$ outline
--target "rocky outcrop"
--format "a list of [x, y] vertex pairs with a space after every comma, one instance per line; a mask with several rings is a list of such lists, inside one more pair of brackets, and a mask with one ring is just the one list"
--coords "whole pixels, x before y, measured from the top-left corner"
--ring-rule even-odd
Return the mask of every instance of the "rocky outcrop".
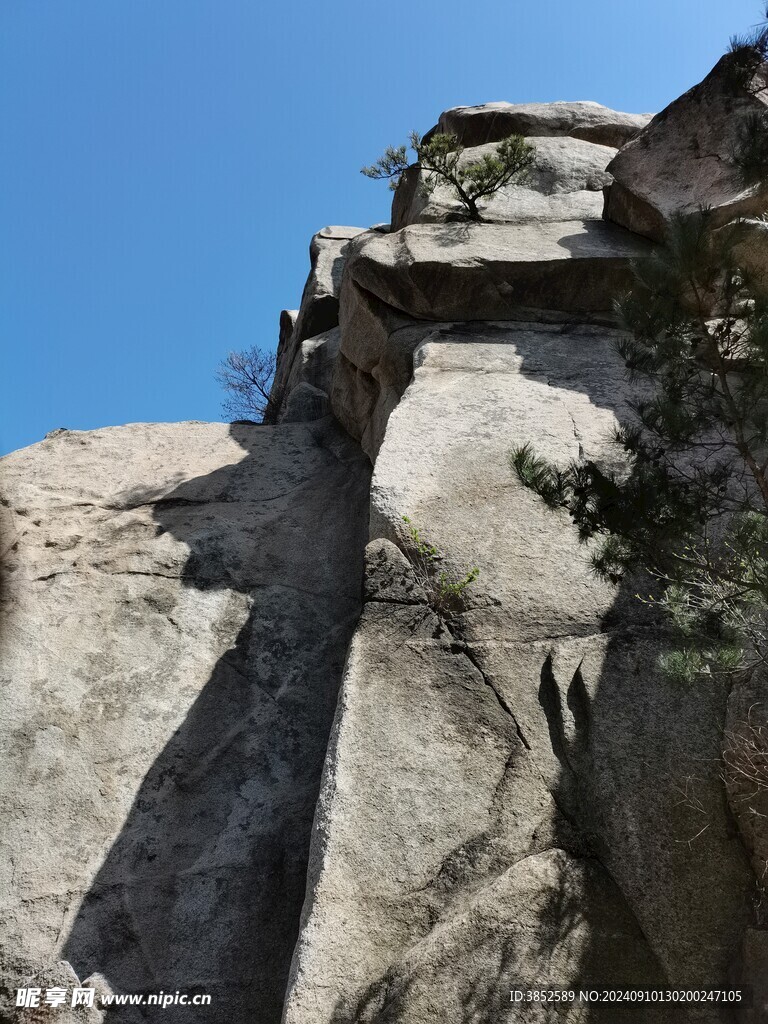
[[565, 321], [577, 314], [589, 320], [606, 316], [614, 297], [630, 284], [630, 260], [650, 251], [643, 240], [598, 221], [575, 221], [558, 224], [517, 225], [465, 224], [415, 225], [388, 235], [369, 233], [360, 236], [348, 249], [348, 264], [342, 287], [340, 355], [333, 372], [332, 405], [338, 419], [373, 459], [381, 446], [388, 418], [411, 379], [413, 349], [426, 335], [442, 326], [439, 322], [540, 318]]
[[[650, 252], [637, 234], [612, 235], [589, 218], [550, 223], [533, 204], [584, 190], [594, 155], [594, 185], [605, 180], [593, 143], [581, 143], [577, 162], [572, 138], [558, 140], [551, 179], [531, 179], [516, 218], [511, 194], [489, 203], [485, 224], [468, 224], [438, 190], [427, 203], [418, 196], [419, 168], [409, 170], [394, 200], [391, 234], [363, 234], [349, 244], [341, 292], [340, 345], [331, 394], [334, 413], [374, 461], [365, 609], [350, 649], [316, 817], [306, 902], [286, 1000], [284, 1024], [553, 1020], [556, 1016], [510, 1004], [509, 987], [660, 986], [761, 985], [763, 943], [749, 905], [755, 877], [725, 798], [721, 750], [722, 730], [735, 706], [716, 682], [684, 693], [658, 671], [660, 625], [627, 586], [616, 589], [597, 582], [567, 516], [560, 519], [518, 485], [509, 467], [510, 450], [527, 441], [562, 466], [582, 455], [604, 464], [616, 458], [608, 440], [639, 393], [626, 382], [609, 305], [628, 283], [630, 262]], [[454, 566], [480, 569], [466, 608], [449, 621], [437, 614], [401, 552], [408, 549], [407, 516]], [[639, 1004], [626, 1010], [626, 1019], [648, 1022], [732, 1020], [731, 1008], [712, 1005], [667, 1008]], [[615, 1008], [592, 1006], [589, 1019], [614, 1022]], [[481, 146], [488, 137], [465, 135], [461, 141]], [[759, 1002], [742, 1020], [763, 1019]], [[552, 137], [566, 131], [553, 119]]]
[[288, 361], [288, 353], [291, 348], [291, 344], [299, 312], [298, 310], [283, 310], [280, 312], [278, 342], [276, 352], [276, 362], [284, 368]]
[[6, 691], [2, 729], [4, 789], [0, 805], [3, 880], [2, 973], [8, 989], [63, 956], [81, 977], [99, 971], [116, 992], [208, 992], [212, 1008], [167, 1007], [162, 1019], [278, 1020], [303, 897], [310, 826], [347, 643], [359, 615], [361, 562], [367, 519], [368, 468], [358, 449], [328, 418], [314, 423], [265, 427], [194, 423], [140, 425], [89, 432], [66, 432], [2, 460], [4, 563], [2, 662]]
[[[294, 371], [294, 379], [289, 382], [297, 355], [301, 358], [301, 347], [303, 342], [329, 331], [338, 325], [339, 292], [344, 264], [346, 243], [365, 229], [341, 226], [327, 226], [313, 236], [310, 246], [310, 271], [303, 291], [300, 311], [282, 311], [280, 321], [280, 334], [277, 355], [277, 369], [273, 386], [273, 399], [282, 404], [292, 383], [298, 383], [298, 370]], [[315, 386], [312, 380], [306, 381]]]
[[[312, 267], [299, 310], [282, 314], [275, 391], [282, 422], [272, 427], [203, 424], [139, 425], [80, 434], [65, 431], [5, 460], [4, 674], [11, 696], [4, 744], [11, 787], [1, 803], [3, 859], [10, 867], [2, 936], [7, 985], [64, 957], [80, 977], [98, 971], [117, 992], [165, 988], [209, 991], [214, 1008], [164, 1010], [163, 1019], [299, 1024], [480, 1024], [618, 1019], [613, 1005], [532, 1005], [510, 1000], [510, 989], [753, 985], [757, 999], [738, 1024], [764, 1024], [765, 923], [752, 907], [764, 833], [738, 811], [740, 780], [728, 775], [724, 736], [743, 725], [764, 694], [756, 679], [729, 694], [713, 680], [683, 690], [657, 671], [660, 631], [652, 609], [636, 600], [633, 580], [615, 588], [596, 578], [568, 515], [548, 510], [515, 480], [509, 453], [527, 441], [560, 466], [579, 456], [615, 466], [610, 436], [640, 392], [626, 381], [611, 304], [659, 232], [633, 220], [627, 228], [600, 220], [596, 204], [612, 169], [628, 190], [648, 160], [648, 196], [661, 181], [655, 153], [674, 161], [665, 113], [630, 141], [649, 119], [588, 104], [491, 105], [447, 111], [439, 121], [473, 153], [516, 130], [535, 140], [538, 159], [530, 177], [489, 202], [484, 223], [463, 222], [444, 191], [424, 203], [412, 168], [395, 196], [391, 229], [323, 229], [312, 242]], [[445, 571], [479, 571], [460, 606], [447, 616], [417, 564], [405, 517], [438, 549]], [[712, 1002], [699, 1005], [630, 1004], [620, 1018], [638, 1024], [727, 1024], [733, 1009]]]
[[[527, 225], [414, 225], [388, 235], [365, 233], [348, 249], [348, 279], [398, 311], [419, 319], [446, 320], [499, 320], [525, 308], [557, 309], [571, 313], [610, 310], [612, 297], [627, 287], [631, 279], [629, 260], [647, 253], [647, 246], [627, 232], [600, 221]], [[347, 351], [345, 338], [341, 350]]]
[[512, 134], [528, 136], [565, 136], [615, 148], [621, 147], [632, 139], [650, 121], [650, 114], [629, 114], [612, 110], [598, 103], [583, 101], [521, 104], [502, 102], [452, 108], [443, 112], [434, 131], [454, 134], [463, 146], [476, 146], [498, 141]]
[[717, 223], [724, 223], [738, 216], [762, 215], [768, 204], [768, 185], [764, 182], [746, 186], [735, 158], [739, 151], [745, 119], [751, 114], [764, 115], [768, 107], [768, 90], [741, 86], [733, 82], [733, 56], [723, 58], [704, 80], [665, 108], [631, 141], [622, 149], [607, 168], [616, 181], [606, 191], [605, 215], [607, 219], [653, 239], [662, 239], [673, 215], [693, 213], [703, 206], [710, 208]]
[[[600, 219], [603, 205], [602, 188], [612, 180], [606, 169], [617, 150], [608, 147], [568, 137], [531, 137], [530, 142], [535, 148], [535, 162], [520, 182], [513, 182], [488, 198], [482, 205], [483, 220], [490, 222], [515, 223], [533, 223]], [[392, 229], [397, 230], [410, 224], [463, 219], [462, 208], [449, 189], [438, 184], [430, 196], [424, 196], [421, 168], [414, 164], [406, 173], [395, 195], [392, 213]], [[490, 144], [466, 149], [462, 155], [460, 164], [479, 161], [496, 147]]]

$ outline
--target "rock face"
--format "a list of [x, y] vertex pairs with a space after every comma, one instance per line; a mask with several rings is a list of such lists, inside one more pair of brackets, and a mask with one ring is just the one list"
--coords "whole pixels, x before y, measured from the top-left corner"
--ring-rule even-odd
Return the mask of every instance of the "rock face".
[[331, 387], [334, 366], [340, 345], [340, 332], [338, 327], [334, 327], [329, 330], [302, 341], [295, 353], [285, 387], [288, 394], [299, 385], [303, 383], [328, 393]]
[[[639, 393], [625, 379], [611, 303], [652, 248], [644, 225], [604, 223], [595, 204], [612, 168], [632, 167], [635, 182], [660, 182], [654, 147], [666, 121], [661, 114], [647, 129], [648, 144], [629, 141], [648, 119], [585, 103], [457, 108], [442, 115], [439, 127], [480, 148], [516, 130], [536, 140], [538, 160], [530, 179], [492, 200], [485, 223], [462, 223], [443, 192], [423, 204], [413, 168], [395, 195], [391, 230], [326, 228], [312, 240], [312, 267], [300, 309], [282, 314], [275, 389], [282, 415], [278, 426], [138, 425], [83, 434], [64, 431], [3, 461], [5, 536], [3, 675], [10, 698], [3, 728], [8, 788], [0, 805], [2, 860], [8, 871], [1, 936], [7, 987], [64, 957], [80, 977], [96, 971], [115, 992], [182, 990], [212, 993], [213, 1007], [165, 1009], [162, 1020], [313, 1024], [517, 1024], [554, 1021], [651, 1024], [765, 1024], [766, 923], [751, 907], [764, 851], [756, 822], [738, 811], [740, 779], [723, 772], [727, 731], [741, 728], [766, 693], [756, 678], [728, 693], [714, 682], [678, 688], [658, 672], [659, 623], [633, 590], [598, 581], [568, 516], [547, 509], [515, 480], [509, 453], [526, 442], [562, 466], [581, 455], [612, 466], [611, 434]], [[510, 989], [724, 987], [730, 980], [755, 987], [755, 1006], [737, 1016], [723, 1004], [613, 1004], [515, 1002]], [[417, 559], [406, 518], [440, 551], [446, 572], [480, 571], [460, 609], [447, 617]]]
[[5, 562], [2, 642], [4, 779], [15, 780], [0, 804], [3, 883], [2, 967], [8, 988], [62, 956], [83, 976], [98, 970], [116, 992], [203, 991], [213, 996], [208, 1015], [189, 1007], [167, 1008], [162, 1018], [247, 1020], [278, 1020], [303, 895], [309, 834], [320, 773], [347, 645], [359, 613], [361, 560], [367, 522], [368, 462], [328, 417], [316, 423], [263, 427], [195, 423], [140, 425], [84, 433], [67, 432], [3, 460]]
[[754, 90], [735, 86], [730, 72], [732, 57], [724, 57], [705, 79], [663, 110], [631, 141], [622, 149], [607, 168], [616, 181], [607, 189], [605, 214], [608, 219], [654, 239], [662, 239], [672, 215], [696, 212], [701, 206], [709, 206], [720, 224], [738, 216], [762, 215], [768, 204], [768, 187], [765, 183], [746, 186], [734, 157], [740, 146], [740, 133], [749, 114], [765, 114], [768, 103], [768, 90]]
[[[62, 1024], [103, 1024], [106, 1014], [102, 1000], [113, 995], [102, 977], [97, 975], [81, 981], [67, 961], [59, 961], [50, 965], [32, 977], [22, 981], [22, 987], [35, 993], [35, 1005], [24, 1006], [16, 1010], [14, 1020], [20, 1024], [49, 1024], [53, 1019]], [[90, 989], [93, 993], [93, 1004], [86, 1002], [74, 1004], [74, 991], [79, 988]], [[58, 990], [52, 998], [57, 1001], [53, 1005], [45, 1001], [51, 989]]]
[[369, 233], [359, 236], [348, 251], [348, 263], [341, 294], [341, 343], [332, 388], [334, 414], [373, 459], [384, 437], [387, 420], [411, 378], [413, 348], [431, 331], [441, 326], [433, 321], [526, 319], [539, 314], [543, 319], [567, 320], [578, 314], [589, 320], [606, 314], [615, 296], [630, 285], [630, 261], [650, 251], [644, 240], [599, 221], [575, 221], [558, 224], [503, 225], [469, 224], [414, 225], [388, 235]]
[[[310, 245], [310, 272], [303, 292], [300, 311], [282, 311], [280, 322], [280, 335], [277, 356], [277, 371], [274, 384], [274, 393], [280, 403], [289, 387], [289, 378], [296, 358], [304, 341], [327, 332], [338, 325], [339, 294], [345, 257], [345, 249], [348, 241], [365, 229], [340, 226], [327, 226], [314, 235]], [[299, 383], [294, 373], [294, 383]]]
[[[580, 453], [603, 460], [611, 430], [630, 396], [610, 330], [593, 325], [471, 325], [436, 331], [416, 348], [414, 378], [389, 421], [372, 480], [371, 537], [368, 572], [374, 583], [350, 652], [318, 809], [307, 905], [286, 1009], [285, 1024], [447, 1020], [530, 1020], [509, 1002], [509, 987], [611, 984], [624, 987], [699, 984], [726, 976], [747, 921], [748, 864], [723, 808], [717, 761], [725, 695], [718, 685], [683, 693], [653, 670], [657, 652], [652, 621], [643, 621], [631, 599], [594, 579], [568, 519], [554, 516], [516, 482], [507, 464], [510, 447], [530, 441], [562, 465]], [[426, 527], [428, 539], [460, 565], [477, 565], [481, 571], [467, 610], [447, 628], [407, 579], [409, 565], [390, 541], [404, 545], [403, 516]], [[681, 802], [676, 780], [695, 772], [703, 776], [698, 795], [710, 826], [698, 841], [700, 811]], [[687, 1019], [681, 1008], [636, 1007], [626, 1019], [650, 1022]], [[590, 1020], [615, 1021], [615, 1007], [597, 1008]], [[384, 559], [394, 582], [382, 586]], [[703, 1020], [722, 1019], [710, 1009]]]

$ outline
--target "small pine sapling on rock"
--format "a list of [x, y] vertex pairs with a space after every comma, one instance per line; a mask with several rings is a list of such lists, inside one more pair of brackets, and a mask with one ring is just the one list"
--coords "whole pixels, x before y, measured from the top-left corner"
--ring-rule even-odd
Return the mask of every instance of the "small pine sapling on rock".
[[[430, 195], [440, 183], [448, 184], [471, 220], [481, 221], [482, 217], [478, 203], [498, 191], [517, 177], [519, 180], [535, 159], [535, 148], [520, 135], [512, 135], [498, 143], [493, 151], [474, 161], [461, 161], [464, 149], [454, 134], [436, 133], [426, 142], [414, 130], [409, 137], [410, 145], [416, 155], [416, 163], [424, 173], [420, 187], [423, 195]], [[361, 173], [371, 178], [389, 180], [389, 189], [396, 189], [404, 172], [410, 166], [406, 144], [398, 147], [387, 147], [383, 155], [375, 164], [362, 168]]]

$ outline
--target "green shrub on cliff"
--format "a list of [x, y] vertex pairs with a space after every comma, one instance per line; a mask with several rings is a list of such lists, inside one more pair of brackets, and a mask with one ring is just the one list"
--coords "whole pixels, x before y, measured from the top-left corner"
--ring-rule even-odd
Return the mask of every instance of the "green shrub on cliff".
[[[498, 143], [493, 151], [474, 161], [461, 161], [464, 150], [454, 134], [434, 133], [427, 142], [414, 130], [409, 137], [410, 145], [416, 155], [416, 162], [424, 173], [420, 187], [422, 194], [430, 195], [441, 182], [448, 185], [471, 219], [478, 221], [482, 219], [478, 203], [522, 175], [534, 163], [535, 148], [520, 135], [512, 135]], [[387, 147], [382, 157], [373, 164], [362, 168], [361, 173], [375, 179], [388, 179], [391, 189], [396, 189], [404, 172], [410, 165], [406, 144], [398, 147]]]
[[404, 516], [403, 520], [407, 527], [408, 537], [405, 553], [412, 566], [418, 582], [427, 595], [430, 606], [441, 616], [462, 610], [466, 595], [466, 590], [479, 576], [479, 567], [467, 567], [457, 571], [445, 567], [445, 556], [439, 549], [428, 543], [419, 529], [413, 525], [409, 517]]

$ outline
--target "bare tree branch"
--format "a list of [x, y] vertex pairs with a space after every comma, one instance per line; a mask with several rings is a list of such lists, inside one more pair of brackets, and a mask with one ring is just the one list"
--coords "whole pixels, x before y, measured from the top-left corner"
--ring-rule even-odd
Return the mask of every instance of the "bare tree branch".
[[216, 379], [228, 395], [222, 406], [223, 413], [229, 420], [244, 419], [256, 419], [265, 424], [276, 422], [281, 403], [281, 396], [274, 387], [276, 360], [275, 354], [253, 346], [245, 351], [230, 352], [217, 371]]

